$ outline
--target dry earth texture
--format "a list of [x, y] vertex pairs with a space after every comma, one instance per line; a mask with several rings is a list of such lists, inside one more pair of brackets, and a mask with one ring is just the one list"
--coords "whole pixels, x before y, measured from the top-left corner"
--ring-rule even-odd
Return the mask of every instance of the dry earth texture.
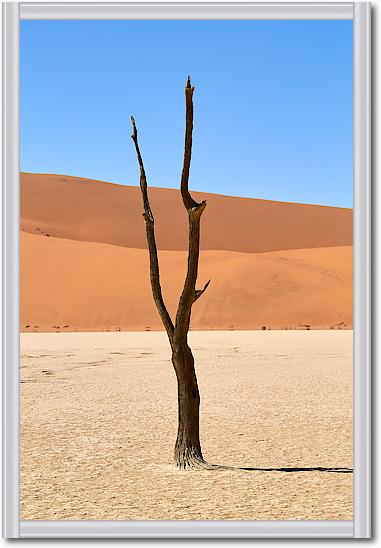
[[21, 334], [21, 518], [25, 519], [196, 520], [200, 519], [243, 520], [304, 519], [319, 520], [352, 519], [352, 331], [342, 331], [262, 331], [194, 332], [190, 334], [201, 392], [201, 436], [205, 456], [209, 462], [240, 467], [235, 470], [177, 472], [171, 466], [177, 423], [176, 383], [165, 333], [55, 333]]
[[[208, 205], [202, 220], [201, 234], [200, 287], [211, 277], [211, 283], [206, 293], [193, 307], [191, 328], [195, 330], [228, 329], [327, 329], [350, 328], [352, 323], [352, 209], [297, 204], [194, 193], [196, 200], [207, 200]], [[139, 186], [131, 187], [59, 175], [21, 174], [21, 330], [26, 332], [77, 331], [162, 330], [162, 324], [153, 303], [150, 286], [148, 256]], [[179, 190], [150, 188], [150, 199], [154, 214], [164, 295], [170, 311], [174, 313], [185, 274], [187, 242], [187, 219]]]

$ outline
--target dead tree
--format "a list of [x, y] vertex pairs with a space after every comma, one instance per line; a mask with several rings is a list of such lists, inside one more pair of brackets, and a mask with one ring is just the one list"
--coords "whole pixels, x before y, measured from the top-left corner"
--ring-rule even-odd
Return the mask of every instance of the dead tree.
[[193, 96], [194, 90], [189, 77], [185, 88], [186, 110], [186, 124], [184, 157], [180, 188], [183, 202], [188, 214], [189, 226], [188, 265], [187, 272], [182, 293], [179, 300], [175, 323], [171, 319], [163, 299], [160, 281], [158, 258], [154, 227], [154, 220], [149, 201], [146, 176], [138, 142], [138, 136], [134, 118], [131, 117], [133, 131], [132, 138], [134, 142], [140, 170], [140, 185], [144, 209], [143, 216], [145, 221], [150, 263], [150, 278], [153, 297], [170, 342], [172, 353], [172, 361], [177, 378], [178, 390], [178, 431], [174, 451], [174, 462], [176, 467], [180, 469], [187, 469], [195, 467], [208, 468], [215, 467], [205, 462], [201, 449], [199, 431], [199, 418], [200, 398], [194, 363], [193, 355], [188, 343], [188, 336], [192, 307], [194, 303], [206, 290], [210, 282], [210, 279], [202, 289], [196, 289], [196, 285], [198, 270], [200, 235], [200, 224], [201, 216], [206, 206], [206, 202], [197, 203], [189, 193], [188, 185], [192, 146], [193, 116]]

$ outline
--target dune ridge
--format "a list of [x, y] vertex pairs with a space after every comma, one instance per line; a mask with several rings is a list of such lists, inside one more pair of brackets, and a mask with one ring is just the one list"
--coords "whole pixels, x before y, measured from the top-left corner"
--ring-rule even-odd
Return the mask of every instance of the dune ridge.
[[[67, 176], [21, 173], [21, 231], [75, 240], [106, 243], [125, 247], [146, 249], [146, 243], [139, 186], [125, 186]], [[352, 245], [352, 210], [348, 209], [313, 205], [306, 205], [226, 196], [194, 192], [196, 200], [207, 199], [208, 206], [203, 216], [201, 235], [201, 249], [233, 251], [254, 253], [293, 249], [315, 248]], [[182, 204], [180, 192], [175, 189], [150, 188], [150, 199], [154, 217], [158, 249], [179, 251], [187, 249], [187, 214]]]
[[[208, 206], [203, 218], [199, 272], [200, 288], [210, 277], [212, 281], [203, 297], [194, 305], [191, 326], [192, 330], [261, 329], [339, 329], [352, 327], [352, 211], [338, 208], [305, 205], [195, 193], [197, 199], [207, 199]], [[21, 174], [21, 300], [20, 331], [76, 331], [163, 330], [162, 325], [153, 302], [150, 288], [148, 255], [139, 188], [58, 175]], [[151, 188], [150, 192], [155, 219], [163, 291], [170, 313], [174, 316], [184, 279], [187, 260], [187, 218], [178, 190]]]

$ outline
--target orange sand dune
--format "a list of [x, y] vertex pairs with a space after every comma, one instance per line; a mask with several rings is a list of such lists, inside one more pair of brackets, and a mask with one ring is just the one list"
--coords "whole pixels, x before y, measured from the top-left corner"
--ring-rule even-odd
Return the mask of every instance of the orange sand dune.
[[[224, 251], [205, 251], [201, 253], [199, 278], [200, 286], [211, 277], [212, 282], [204, 295], [194, 304], [191, 329], [240, 329], [301, 327], [308, 324], [313, 328], [329, 328], [335, 326], [351, 326], [352, 288], [351, 245], [310, 249], [302, 249], [253, 254]], [[154, 306], [150, 290], [148, 257], [147, 250], [125, 248], [99, 243], [91, 243], [58, 238], [38, 236], [21, 232], [21, 330], [26, 331], [50, 331], [59, 326], [62, 331], [121, 330], [163, 329]], [[174, 313], [185, 271], [186, 251], [160, 251], [160, 259], [163, 290], [170, 312]]]
[[[119, 185], [60, 175], [21, 174], [21, 229], [32, 234], [44, 234], [67, 239], [106, 243], [131, 248], [146, 248], [145, 230], [141, 214], [142, 208], [139, 188]], [[220, 250], [244, 252], [263, 252], [292, 249], [314, 248], [352, 245], [352, 210], [330, 207], [297, 204], [195, 193], [196, 200], [206, 199], [208, 203], [202, 222], [201, 248], [205, 250]], [[187, 216], [178, 190], [151, 188], [150, 193], [152, 208], [154, 212], [158, 247], [165, 250], [185, 250], [187, 246]]]

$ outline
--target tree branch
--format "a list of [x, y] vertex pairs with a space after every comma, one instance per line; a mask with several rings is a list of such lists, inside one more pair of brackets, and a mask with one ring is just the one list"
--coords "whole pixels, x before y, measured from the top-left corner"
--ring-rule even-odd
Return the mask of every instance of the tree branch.
[[149, 201], [147, 183], [145, 171], [138, 143], [138, 137], [137, 130], [134, 118], [131, 116], [133, 131], [132, 138], [134, 142], [140, 170], [140, 185], [143, 201], [144, 212], [143, 215], [146, 226], [146, 233], [149, 251], [150, 267], [150, 278], [153, 297], [157, 308], [167, 333], [172, 347], [174, 332], [174, 325], [163, 300], [160, 282], [159, 266], [158, 259], [157, 248], [155, 239], [154, 224], [154, 218], [151, 210]]
[[204, 293], [209, 285], [211, 280], [209, 280], [205, 285], [203, 289], [199, 290], [195, 290], [195, 293], [194, 302]]
[[199, 254], [200, 234], [200, 222], [201, 216], [206, 206], [206, 201], [198, 203], [192, 198], [189, 192], [188, 187], [189, 172], [191, 159], [193, 121], [193, 95], [194, 89], [191, 85], [190, 77], [188, 77], [185, 90], [186, 102], [186, 123], [184, 159], [181, 182], [181, 192], [184, 205], [188, 212], [189, 228], [188, 261], [187, 273], [182, 294], [180, 298], [176, 316], [174, 338], [175, 347], [180, 347], [187, 343], [187, 334], [189, 329], [192, 305], [201, 295], [207, 288], [209, 282], [201, 293], [196, 291], [195, 287], [197, 279]]
[[191, 196], [188, 189], [190, 165], [191, 161], [192, 143], [193, 121], [193, 98], [194, 88], [191, 84], [190, 76], [188, 76], [187, 83], [185, 88], [186, 108], [186, 122], [185, 141], [184, 154], [183, 167], [181, 181], [181, 194], [185, 208], [188, 210], [199, 205]]

